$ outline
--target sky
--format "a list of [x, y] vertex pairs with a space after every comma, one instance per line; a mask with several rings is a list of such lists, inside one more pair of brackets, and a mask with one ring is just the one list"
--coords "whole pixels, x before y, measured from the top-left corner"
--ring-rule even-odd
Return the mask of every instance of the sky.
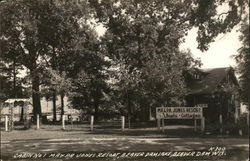
[[209, 48], [207, 52], [202, 52], [198, 49], [197, 48], [198, 45], [196, 39], [197, 33], [197, 29], [194, 29], [190, 30], [186, 38], [185, 44], [181, 44], [181, 49], [190, 49], [194, 57], [199, 58], [200, 58], [203, 65], [200, 67], [205, 68], [228, 67], [230, 66], [235, 67], [236, 65], [235, 61], [232, 56], [237, 54], [237, 50], [241, 47], [241, 43], [239, 40], [239, 35], [240, 35], [239, 31], [237, 32], [238, 28], [236, 27], [229, 33], [219, 35], [216, 39], [215, 42], [211, 43]]

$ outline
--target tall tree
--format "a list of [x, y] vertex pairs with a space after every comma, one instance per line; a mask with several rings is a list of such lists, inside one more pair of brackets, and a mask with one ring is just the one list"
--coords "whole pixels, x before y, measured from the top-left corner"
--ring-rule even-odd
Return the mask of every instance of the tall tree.
[[84, 31], [80, 32], [83, 36], [79, 37], [76, 41], [78, 42], [76, 47], [73, 51], [72, 61], [75, 63], [70, 66], [72, 67], [68, 69], [69, 77], [73, 78], [73, 87], [74, 85], [73, 92], [75, 94], [72, 100], [73, 104], [79, 108], [88, 107], [91, 112], [98, 118], [100, 105], [103, 103], [104, 93], [108, 91], [108, 87], [105, 81], [106, 79], [105, 68], [110, 64], [104, 60], [104, 56], [100, 42], [97, 35], [93, 29], [89, 28], [89, 30]]
[[[1, 51], [0, 60], [1, 58], [1, 63], [0, 67], [1, 71], [0, 70], [1, 76], [3, 79], [4, 77], [8, 80], [11, 85], [6, 94], [7, 97], [15, 98], [18, 97], [23, 97], [21, 93], [22, 93], [21, 88], [21, 81], [22, 79], [17, 76], [23, 68], [23, 67], [17, 60], [16, 56], [16, 52], [14, 48], [14, 46], [12, 46], [13, 48], [10, 49], [7, 45], [5, 41], [1, 40], [0, 41]], [[5, 54], [2, 53], [8, 53], [8, 57], [5, 57]]]
[[[69, 66], [69, 61], [70, 53], [75, 44], [75, 40], [80, 36], [85, 36], [79, 34], [80, 29], [86, 24], [86, 20], [88, 17], [88, 10], [85, 2], [80, 3], [76, 3], [64, 2], [64, 3], [57, 1], [51, 1], [49, 6], [45, 5], [40, 7], [44, 7], [44, 13], [41, 17], [41, 20], [43, 23], [40, 29], [41, 35], [40, 39], [46, 46], [46, 50], [47, 54], [43, 58], [45, 61], [47, 67], [53, 69], [49, 71], [59, 71], [59, 75], [63, 75], [66, 70], [68, 64]], [[57, 121], [57, 117], [56, 100], [58, 95], [62, 96], [61, 97], [61, 116], [64, 112], [64, 103], [63, 99], [65, 94], [63, 89], [58, 90], [58, 87], [62, 87], [57, 84], [51, 84], [57, 82], [53, 81], [50, 81], [46, 83], [50, 88], [50, 92], [52, 96], [53, 108], [53, 121]], [[47, 31], [51, 31], [50, 35]], [[51, 14], [53, 15], [51, 18]], [[50, 76], [52, 76], [50, 72]]]
[[[188, 30], [194, 27], [198, 27], [198, 48], [203, 51], [208, 49], [210, 43], [215, 39], [218, 34], [227, 32], [240, 22], [243, 8], [244, 9], [246, 1], [230, 1], [216, 0], [212, 1], [208, 0], [166, 1], [157, 0], [149, 1], [136, 0], [120, 1], [94, 1], [90, 1], [91, 6], [96, 9], [96, 19], [105, 26], [107, 30], [102, 40], [106, 47], [108, 57], [114, 61], [125, 65], [124, 78], [128, 78], [127, 81], [123, 81], [123, 87], [127, 90], [126, 94], [128, 111], [131, 111], [131, 105], [136, 106], [142, 106], [150, 97], [155, 99], [148, 102], [155, 102], [155, 105], [173, 104], [184, 95], [185, 89], [183, 74], [190, 66], [194, 61], [189, 54], [179, 51], [179, 45], [183, 42]], [[218, 8], [223, 5], [229, 7], [226, 12], [220, 13]], [[141, 100], [137, 99], [134, 95], [141, 95]], [[138, 80], [133, 82], [133, 88], [131, 88], [131, 80]], [[131, 98], [136, 99], [131, 103]]]
[[[10, 50], [14, 50], [15, 57], [18, 62], [28, 68], [30, 71], [32, 86], [32, 97], [34, 110], [34, 115], [41, 114], [40, 93], [40, 74], [44, 64], [43, 58], [48, 59], [56, 59], [54, 55], [63, 48], [58, 45], [65, 45], [65, 43], [71, 43], [70, 39], [76, 29], [76, 25], [80, 26], [78, 22], [81, 16], [83, 5], [79, 8], [79, 4], [72, 1], [62, 1], [35, 0], [37, 1], [29, 0], [15, 0], [13, 1], [7, 1], [1, 2], [0, 10], [1, 20], [1, 24], [0, 37], [2, 42], [3, 40], [6, 46], [9, 51], [3, 53], [5, 57], [9, 57]], [[53, 67], [56, 66], [53, 60]]]
[[247, 15], [244, 22], [241, 25], [241, 27], [240, 32], [241, 30], [240, 41], [242, 42], [242, 46], [238, 51], [238, 55], [235, 57], [238, 64], [238, 67], [240, 75], [239, 80], [240, 78], [241, 94], [241, 98], [244, 104], [247, 104], [249, 110], [250, 102], [250, 59], [249, 36], [249, 19], [248, 21], [249, 16]]
[[[51, 68], [47, 68], [47, 69], [43, 71], [43, 78], [42, 89], [42, 93], [47, 99], [51, 99], [52, 97], [52, 102], [54, 98], [53, 97], [54, 92], [57, 92], [55, 93], [60, 94], [60, 100], [61, 106], [60, 105], [61, 116], [61, 120], [64, 113], [64, 96], [66, 95], [70, 95], [73, 93], [71, 92], [73, 89], [72, 82], [73, 82], [71, 78], [68, 77], [65, 71], [60, 71], [54, 70]], [[58, 108], [53, 106], [53, 115], [56, 115]], [[52, 117], [54, 118], [53, 121], [56, 121], [56, 117]]]
[[[38, 64], [37, 60], [42, 49], [42, 44], [37, 41], [37, 22], [34, 20], [37, 15], [32, 12], [32, 3], [29, 7], [29, 1], [7, 1], [2, 3], [1, 4], [1, 14], [3, 18], [1, 20], [1, 36], [2, 40], [5, 40], [8, 49], [15, 50], [15, 56], [20, 63], [28, 68], [30, 71], [32, 79], [32, 94], [34, 109], [34, 114], [41, 114], [41, 108], [39, 90], [39, 85]], [[9, 52], [5, 52], [6, 57], [9, 57]]]

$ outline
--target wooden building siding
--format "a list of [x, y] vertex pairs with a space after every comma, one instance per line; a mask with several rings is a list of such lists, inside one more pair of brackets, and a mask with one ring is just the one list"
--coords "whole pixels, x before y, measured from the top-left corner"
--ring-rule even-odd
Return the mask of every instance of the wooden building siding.
[[202, 79], [198, 80], [193, 79], [190, 87], [189, 88], [189, 92], [186, 97], [187, 105], [190, 106], [196, 106], [200, 104], [207, 104], [207, 107], [203, 109], [203, 114], [209, 122], [214, 123], [219, 122], [219, 115], [221, 114], [223, 118], [224, 123], [228, 123], [235, 118], [235, 114], [236, 116], [240, 107], [239, 96], [239, 90], [238, 92], [239, 86], [236, 77], [235, 77], [233, 68], [229, 67], [230, 68], [217, 68], [201, 70], [203, 74]]

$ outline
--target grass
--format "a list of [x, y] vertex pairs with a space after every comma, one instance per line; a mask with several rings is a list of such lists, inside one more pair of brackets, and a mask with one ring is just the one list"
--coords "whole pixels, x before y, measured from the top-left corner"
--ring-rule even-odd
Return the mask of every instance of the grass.
[[[209, 131], [211, 132], [201, 133], [199, 127], [195, 133], [193, 126], [187, 125], [166, 125], [164, 132], [157, 130], [155, 123], [152, 122], [148, 123], [143, 123], [131, 124], [131, 128], [125, 127], [125, 131], [121, 131], [121, 127], [118, 123], [114, 125], [112, 122], [107, 123], [95, 122], [94, 131], [90, 131], [90, 126], [88, 122], [81, 123], [76, 123], [74, 122], [72, 126], [70, 123], [66, 123], [66, 129], [62, 131], [62, 126], [60, 122], [55, 123], [57, 124], [41, 124], [39, 130], [36, 130], [36, 125], [32, 125], [30, 129], [26, 130], [23, 129], [23, 125], [19, 123], [15, 123], [15, 129], [11, 132], [4, 132], [4, 125], [1, 126], [1, 140], [27, 139], [37, 139], [42, 138], [42, 139], [75, 137], [79, 138], [86, 137], [90, 137], [93, 135], [111, 137], [111, 136], [126, 137], [136, 136], [151, 137], [168, 137], [172, 138], [177, 137], [183, 138], [188, 137], [203, 138], [224, 137], [228, 138], [229, 137], [241, 137], [236, 133], [225, 134], [227, 133], [220, 134], [218, 129], [216, 132], [213, 128], [216, 128], [213, 126], [206, 126], [206, 130], [213, 129]], [[244, 138], [248, 137], [248, 133], [247, 134], [240, 136]]]
[[[118, 127], [116, 128], [104, 127], [100, 125], [95, 126], [94, 131], [90, 131], [90, 128], [88, 124], [75, 124], [72, 126], [68, 124], [66, 126], [66, 130], [61, 130], [62, 126], [60, 124], [56, 125], [46, 125], [42, 124], [40, 130], [36, 130], [36, 126], [32, 125], [31, 129], [26, 130], [22, 130], [22, 125], [15, 126], [15, 130], [8, 132], [1, 131], [1, 147], [4, 160], [10, 160], [14, 153], [18, 152], [45, 153], [58, 152], [62, 153], [67, 152], [90, 152], [88, 151], [97, 152], [132, 151], [182, 151], [206, 149], [212, 146], [227, 147], [230, 154], [227, 159], [221, 157], [220, 159], [230, 160], [236, 158], [232, 160], [241, 160], [247, 156], [248, 156], [248, 152], [249, 146], [247, 146], [249, 140], [246, 138], [231, 138], [212, 136], [205, 136], [198, 132], [194, 132], [193, 126], [182, 125], [166, 126], [166, 132], [158, 131], [156, 127], [151, 126], [139, 127], [130, 129], [126, 129], [123, 131]], [[135, 158], [131, 160], [146, 160], [150, 161], [155, 160], [168, 160], [165, 158]], [[183, 160], [189, 158], [180, 158], [177, 160]], [[93, 160], [104, 160], [99, 158]], [[63, 160], [61, 159], [52, 159], [55, 160]], [[1, 127], [1, 130], [5, 129]]]

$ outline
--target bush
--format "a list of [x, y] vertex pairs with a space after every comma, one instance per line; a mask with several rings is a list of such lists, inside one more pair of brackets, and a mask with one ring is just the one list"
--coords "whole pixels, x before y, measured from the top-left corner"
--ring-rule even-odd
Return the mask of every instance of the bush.
[[[239, 135], [239, 130], [242, 130], [242, 134], [244, 135], [248, 135], [249, 133], [249, 128], [247, 124], [247, 120], [246, 116], [241, 116], [243, 117], [240, 117], [236, 125], [234, 121], [228, 121], [228, 123], [227, 124], [223, 124], [222, 129], [222, 134], [227, 134], [227, 130], [229, 135]], [[218, 122], [214, 123], [207, 123], [206, 127], [206, 131], [212, 132], [212, 134], [220, 134], [220, 130], [221, 126]]]
[[231, 122], [226, 125], [224, 125], [223, 131], [229, 131], [229, 134], [238, 135], [239, 135], [239, 130], [242, 130], [242, 134], [244, 135], [248, 135], [249, 133], [249, 128], [247, 124], [247, 120], [246, 122], [247, 118], [245, 117], [240, 117], [238, 121], [237, 120], [237, 124], [234, 123], [236, 122]]

